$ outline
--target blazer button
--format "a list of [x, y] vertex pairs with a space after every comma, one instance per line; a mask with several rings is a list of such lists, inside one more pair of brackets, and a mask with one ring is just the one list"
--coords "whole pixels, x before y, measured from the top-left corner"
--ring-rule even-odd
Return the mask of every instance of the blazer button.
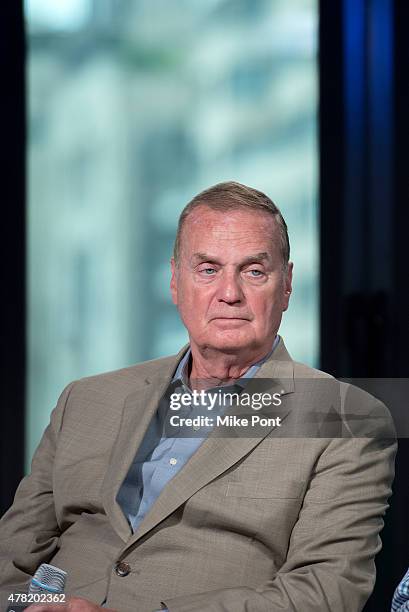
[[115, 567], [115, 571], [118, 576], [123, 577], [127, 576], [130, 572], [131, 568], [129, 564], [123, 561], [117, 563]]

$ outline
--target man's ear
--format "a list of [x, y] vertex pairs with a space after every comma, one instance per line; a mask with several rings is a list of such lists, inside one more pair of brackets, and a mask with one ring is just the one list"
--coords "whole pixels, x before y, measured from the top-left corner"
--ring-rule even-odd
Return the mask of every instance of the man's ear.
[[177, 297], [177, 265], [174, 259], [174, 257], [172, 257], [170, 262], [171, 264], [171, 276], [170, 287], [172, 299], [173, 303], [176, 305], [178, 304]]
[[284, 280], [284, 285], [283, 308], [283, 312], [287, 310], [289, 305], [289, 302], [292, 291], [293, 266], [293, 262], [289, 262], [287, 266], [287, 270], [285, 271]]

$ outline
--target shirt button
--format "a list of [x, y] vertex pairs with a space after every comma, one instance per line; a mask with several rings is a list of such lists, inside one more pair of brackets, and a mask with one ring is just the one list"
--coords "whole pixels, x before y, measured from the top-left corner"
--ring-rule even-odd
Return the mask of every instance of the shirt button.
[[170, 465], [172, 465], [172, 466], [177, 464], [177, 459], [175, 458], [171, 458], [169, 461]]
[[126, 576], [130, 573], [131, 569], [130, 565], [128, 563], [121, 561], [116, 564], [115, 569], [116, 574], [121, 577], [125, 577]]

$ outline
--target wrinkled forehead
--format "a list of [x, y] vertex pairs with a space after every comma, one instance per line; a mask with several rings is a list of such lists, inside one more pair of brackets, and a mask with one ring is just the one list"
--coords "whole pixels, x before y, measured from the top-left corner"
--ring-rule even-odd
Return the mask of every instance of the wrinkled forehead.
[[280, 245], [278, 228], [274, 217], [262, 211], [253, 211], [246, 209], [231, 209], [224, 211], [214, 210], [204, 206], [200, 206], [191, 212], [185, 221], [181, 235], [181, 255], [189, 258], [196, 252], [226, 252], [230, 250], [240, 250], [244, 253], [266, 251], [273, 257], [280, 253]]

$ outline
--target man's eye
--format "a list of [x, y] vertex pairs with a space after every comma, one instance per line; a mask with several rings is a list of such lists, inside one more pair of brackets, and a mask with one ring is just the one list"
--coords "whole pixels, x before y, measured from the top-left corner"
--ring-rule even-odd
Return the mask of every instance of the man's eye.
[[205, 275], [212, 275], [217, 271], [213, 268], [206, 268], [199, 271]]
[[254, 278], [261, 277], [263, 274], [263, 272], [257, 269], [251, 269], [253, 270], [249, 270], [251, 276], [256, 277]]

